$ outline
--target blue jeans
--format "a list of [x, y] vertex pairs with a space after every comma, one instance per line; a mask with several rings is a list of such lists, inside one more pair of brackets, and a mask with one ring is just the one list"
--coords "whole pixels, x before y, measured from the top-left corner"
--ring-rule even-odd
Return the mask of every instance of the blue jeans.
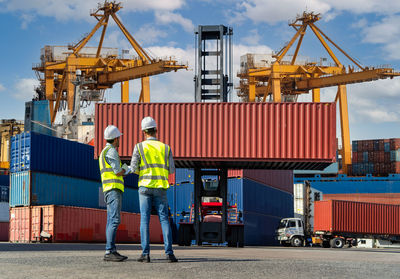
[[107, 206], [107, 214], [106, 237], [106, 252], [112, 252], [116, 251], [115, 241], [116, 237], [116, 233], [121, 220], [120, 215], [122, 204], [122, 200], [123, 192], [118, 189], [112, 189], [104, 193], [104, 199]]
[[140, 231], [141, 237], [142, 255], [149, 255], [150, 252], [149, 225], [150, 218], [152, 206], [153, 205], [158, 213], [159, 219], [161, 224], [163, 235], [165, 250], [165, 254], [173, 254], [172, 245], [172, 235], [168, 217], [168, 203], [166, 190], [162, 189], [153, 188], [139, 187], [139, 198], [141, 218]]

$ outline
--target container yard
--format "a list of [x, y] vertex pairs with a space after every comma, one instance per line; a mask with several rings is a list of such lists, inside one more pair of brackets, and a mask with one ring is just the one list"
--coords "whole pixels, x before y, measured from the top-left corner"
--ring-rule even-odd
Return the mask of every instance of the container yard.
[[[128, 278], [188, 278], [245, 277], [256, 278], [398, 278], [400, 258], [400, 115], [398, 111], [400, 91], [400, 61], [393, 49], [397, 41], [384, 41], [385, 37], [397, 38], [400, 31], [396, 24], [376, 41], [373, 32], [384, 28], [400, 11], [395, 4], [391, 13], [376, 3], [373, 10], [362, 0], [365, 10], [356, 13], [350, 3], [312, 3], [300, 9], [301, 3], [281, 3], [282, 9], [274, 9], [269, 1], [246, 1], [236, 6], [231, 3], [200, 1], [195, 5], [186, 1], [157, 1], [138, 3], [107, 1], [96, 4], [56, 3], [50, 0], [46, 9], [16, 3], [0, 2], [11, 32], [20, 35], [6, 37], [10, 42], [4, 45], [6, 72], [1, 72], [0, 93], [4, 102], [0, 118], [0, 272], [4, 278], [25, 278], [29, 273], [41, 278]], [[289, 20], [289, 31], [281, 22]]]

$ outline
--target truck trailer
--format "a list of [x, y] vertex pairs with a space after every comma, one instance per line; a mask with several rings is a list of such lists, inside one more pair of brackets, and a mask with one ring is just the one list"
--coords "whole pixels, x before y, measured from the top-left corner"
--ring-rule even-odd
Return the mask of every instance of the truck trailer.
[[382, 239], [396, 241], [400, 235], [400, 205], [381, 204], [349, 201], [331, 200], [326, 201], [316, 201], [314, 204], [314, 226], [313, 230], [309, 230], [307, 214], [304, 219], [298, 218], [286, 218], [282, 219], [277, 230], [277, 238], [283, 246], [292, 246], [299, 247], [305, 245], [320, 245], [325, 248], [343, 248], [346, 244], [349, 246], [356, 246], [359, 238], [369, 238]]

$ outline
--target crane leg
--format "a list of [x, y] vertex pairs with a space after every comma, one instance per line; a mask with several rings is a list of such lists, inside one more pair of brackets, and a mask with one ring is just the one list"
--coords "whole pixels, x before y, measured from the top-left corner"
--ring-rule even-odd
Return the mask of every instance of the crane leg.
[[142, 85], [141, 93], [139, 98], [139, 102], [143, 102], [147, 103], [150, 102], [150, 90], [149, 81], [149, 77], [144, 77], [141, 79]]
[[281, 88], [280, 75], [277, 73], [273, 73], [271, 77], [272, 77], [272, 89], [273, 101], [276, 102], [281, 102]]
[[250, 76], [249, 79], [249, 102], [255, 102], [256, 87], [255, 78], [255, 77]]
[[124, 81], [122, 82], [121, 83], [121, 103], [129, 103], [129, 81]]
[[347, 94], [346, 85], [338, 85], [338, 89], [340, 116], [341, 125], [342, 147], [342, 168], [344, 173], [348, 175], [348, 166], [351, 165], [351, 148], [350, 141], [349, 120], [348, 113]]
[[53, 118], [54, 108], [54, 71], [45, 71], [45, 91], [46, 99], [49, 100], [49, 108], [50, 116], [51, 120]]
[[312, 96], [313, 102], [320, 102], [320, 88], [314, 88], [316, 89], [312, 89]]

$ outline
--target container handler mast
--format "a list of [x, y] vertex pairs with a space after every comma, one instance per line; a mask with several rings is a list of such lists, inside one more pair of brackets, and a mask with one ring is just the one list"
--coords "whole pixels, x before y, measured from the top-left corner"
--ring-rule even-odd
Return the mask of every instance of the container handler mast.
[[[266, 102], [268, 95], [273, 102], [278, 102], [290, 100], [296, 100], [299, 94], [308, 94], [311, 89], [312, 92], [312, 102], [320, 102], [320, 88], [338, 86], [335, 102], [339, 101], [340, 119], [342, 143], [342, 148], [341, 152], [343, 165], [343, 172], [348, 174], [348, 167], [351, 163], [351, 150], [348, 111], [346, 84], [359, 83], [381, 79], [392, 78], [400, 75], [391, 68], [382, 68], [364, 67], [341, 48], [334, 42], [320, 29], [314, 23], [320, 19], [320, 14], [308, 13], [304, 12], [302, 15], [297, 17], [295, 21], [289, 24], [296, 30], [295, 35], [291, 38], [290, 42], [281, 49], [277, 54], [273, 55], [274, 59], [268, 67], [256, 68], [249, 68], [243, 72], [239, 73], [238, 76], [241, 80], [238, 89], [238, 96], [245, 101], [253, 102], [258, 101]], [[301, 65], [295, 62], [297, 57], [307, 28], [311, 29], [334, 62], [334, 66], [325, 66], [312, 63]], [[346, 68], [338, 59], [327, 42], [331, 44], [352, 62], [355, 66]], [[297, 44], [293, 56], [289, 62], [283, 61], [283, 59], [297, 40]]]
[[[149, 76], [182, 69], [187, 69], [186, 65], [179, 64], [176, 60], [154, 58], [144, 50], [128, 31], [116, 14], [122, 7], [120, 3], [104, 1], [104, 4], [99, 4], [98, 8], [91, 14], [98, 22], [91, 32], [74, 45], [70, 45], [63, 61], [57, 61], [44, 59], [41, 64], [33, 67], [40, 81], [40, 87], [36, 90], [40, 98], [49, 100], [51, 123], [54, 123], [61, 101], [66, 102], [69, 113], [69, 118], [76, 118], [79, 113], [79, 101], [102, 101], [105, 89], [112, 88], [114, 84], [121, 83], [121, 102], [125, 103], [129, 102], [129, 80], [141, 79], [142, 88], [138, 102], [150, 102]], [[137, 58], [131, 59], [118, 58], [115, 54], [102, 54], [103, 43], [110, 17], [112, 18], [137, 54]], [[93, 36], [102, 27], [100, 39], [95, 54], [91, 55], [84, 54], [85, 46]]]

